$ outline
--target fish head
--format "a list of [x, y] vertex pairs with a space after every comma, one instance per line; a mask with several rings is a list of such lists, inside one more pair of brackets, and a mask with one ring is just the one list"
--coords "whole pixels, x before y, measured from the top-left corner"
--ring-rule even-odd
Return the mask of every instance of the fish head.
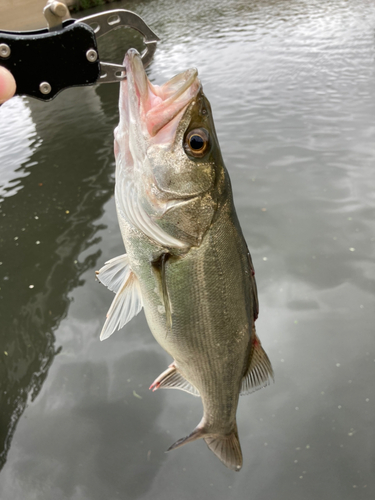
[[200, 244], [211, 223], [218, 202], [219, 184], [224, 169], [209, 102], [203, 93], [196, 69], [189, 69], [177, 75], [161, 86], [153, 85], [146, 75], [140, 55], [134, 48], [126, 53], [124, 64], [126, 68], [127, 79], [121, 83], [119, 107], [120, 111], [120, 122], [115, 131], [116, 179], [116, 201], [119, 214], [157, 243], [164, 247], [186, 249]]

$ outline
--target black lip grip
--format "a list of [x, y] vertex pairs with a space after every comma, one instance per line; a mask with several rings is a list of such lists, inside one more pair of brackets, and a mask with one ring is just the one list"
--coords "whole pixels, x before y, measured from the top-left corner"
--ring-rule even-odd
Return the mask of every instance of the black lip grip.
[[[62, 90], [69, 87], [91, 85], [98, 80], [100, 73], [100, 64], [95, 34], [92, 28], [82, 23], [76, 23], [72, 20], [68, 20], [63, 23], [63, 29], [56, 31], [49, 31], [45, 29], [27, 32], [18, 32], [0, 31], [0, 44], [6, 44], [10, 50], [9, 57], [2, 57], [0, 52], [0, 65], [5, 66], [13, 75], [17, 84], [16, 95], [27, 95], [45, 101], [50, 101]], [[93, 52], [87, 53], [92, 48], [96, 53], [93, 58]], [[92, 63], [88, 57], [96, 59]]]

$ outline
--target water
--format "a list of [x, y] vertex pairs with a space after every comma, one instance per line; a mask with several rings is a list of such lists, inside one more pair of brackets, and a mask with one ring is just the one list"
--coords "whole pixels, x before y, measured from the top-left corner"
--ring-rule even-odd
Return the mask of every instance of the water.
[[[66, 90], [50, 104], [17, 97], [0, 109], [0, 307], [1, 327], [0, 370], [1, 407], [0, 416], [0, 499], [54, 500], [139, 499], [206, 499], [369, 500], [375, 497], [374, 411], [375, 401], [374, 295], [375, 187], [373, 172], [375, 145], [374, 3], [366, 0], [290, 1], [160, 1], [115, 3], [112, 7], [132, 9], [144, 17], [162, 40], [148, 73], [153, 83], [162, 83], [178, 72], [195, 65], [211, 102], [223, 154], [232, 180], [238, 214], [253, 257], [260, 298], [259, 334], [273, 364], [277, 383], [240, 400], [238, 422], [244, 457], [244, 469], [238, 474], [226, 469], [201, 441], [167, 454], [163, 452], [177, 439], [188, 434], [201, 418], [201, 401], [179, 391], [148, 392], [149, 385], [171, 360], [154, 341], [142, 314], [103, 344], [97, 339], [113, 294], [95, 282], [94, 271], [106, 260], [123, 252], [112, 196], [114, 183], [113, 130], [117, 123], [118, 85]], [[140, 38], [117, 32], [101, 46], [102, 59], [120, 62], [128, 45], [140, 46]]]

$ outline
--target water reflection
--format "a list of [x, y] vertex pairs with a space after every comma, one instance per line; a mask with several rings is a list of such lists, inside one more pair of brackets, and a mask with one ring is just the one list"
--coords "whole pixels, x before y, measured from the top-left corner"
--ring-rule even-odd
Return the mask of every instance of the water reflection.
[[[8, 156], [13, 163], [17, 158], [21, 167], [16, 169], [17, 183], [14, 188], [14, 176], [0, 205], [1, 265], [1, 291], [0, 314], [2, 319], [1, 340], [0, 390], [1, 420], [0, 430], [1, 466], [5, 463], [7, 454], [18, 420], [29, 400], [33, 401], [38, 394], [57, 351], [54, 333], [69, 306], [68, 292], [84, 283], [79, 279], [85, 270], [94, 266], [100, 252], [88, 255], [83, 262], [77, 263], [78, 255], [87, 247], [91, 246], [95, 235], [100, 227], [94, 222], [100, 215], [102, 206], [112, 193], [111, 170], [107, 168], [111, 157], [111, 123], [102, 112], [100, 102], [93, 89], [83, 89], [77, 102], [77, 91], [73, 90], [65, 97], [63, 110], [58, 100], [43, 107], [43, 103], [29, 102], [31, 113], [36, 115], [35, 125], [27, 119], [23, 128], [15, 118], [9, 120], [5, 138], [12, 135], [14, 144], [18, 139], [19, 149], [12, 148]], [[23, 108], [9, 103], [5, 117], [21, 111], [20, 118], [30, 118]], [[30, 141], [45, 144], [44, 148], [34, 147], [26, 161], [22, 151]], [[9, 174], [10, 160], [2, 164], [5, 173]], [[108, 129], [108, 133], [102, 141], [102, 128]], [[100, 124], [100, 133], [91, 123]], [[76, 120], [84, 112], [85, 121]], [[1, 156], [7, 152], [5, 141]]]
[[27, 175], [27, 170], [32, 167], [32, 162], [28, 161], [32, 153], [38, 146], [39, 142], [35, 130], [35, 126], [31, 117], [31, 113], [26, 100], [16, 97], [4, 105], [1, 110], [0, 122], [2, 126], [0, 138], [1, 169], [0, 190], [0, 202], [6, 197], [15, 194], [21, 187], [19, 184], [19, 178]]
[[[135, 398], [133, 384], [125, 381], [131, 379], [140, 364], [146, 366], [155, 364], [155, 351], [121, 355], [109, 370], [106, 361], [73, 361], [60, 365], [56, 372], [51, 393], [42, 395], [28, 425], [28, 433], [22, 433], [22, 446], [16, 441], [13, 456], [17, 458], [14, 466], [16, 477], [5, 476], [3, 488], [17, 498], [25, 488], [38, 486], [38, 491], [46, 498], [66, 498], [100, 500], [110, 491], [120, 498], [130, 499], [140, 497], [147, 492], [165, 457], [163, 446], [167, 438], [166, 433], [157, 428], [156, 421], [162, 410], [163, 396], [154, 401], [153, 413], [147, 411], [146, 387], [140, 388], [138, 383]], [[113, 378], [112, 369], [124, 379]], [[43, 418], [43, 426], [39, 425], [39, 418]], [[156, 365], [162, 366], [162, 359]], [[137, 382], [142, 383], [141, 376]]]

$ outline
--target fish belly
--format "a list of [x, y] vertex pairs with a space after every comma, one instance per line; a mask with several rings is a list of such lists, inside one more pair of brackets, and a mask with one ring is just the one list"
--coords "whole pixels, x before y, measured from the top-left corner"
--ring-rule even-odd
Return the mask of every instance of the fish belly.
[[[139, 280], [146, 317], [150, 328], [156, 340], [174, 359], [179, 372], [199, 390], [203, 402], [206, 420], [210, 420], [212, 425], [227, 426], [234, 422], [241, 382], [249, 359], [254, 312], [252, 308], [252, 294], [247, 255], [247, 247], [235, 216], [224, 215], [216, 220], [204, 237], [200, 247], [192, 247], [186, 254], [176, 255], [171, 254], [166, 262], [164, 276], [171, 315], [171, 323], [167, 319], [165, 299], [156, 273], [151, 263], [156, 254], [167, 250], [160, 247], [124, 221], [120, 223], [132, 270]], [[220, 415], [220, 424], [214, 423]]]

